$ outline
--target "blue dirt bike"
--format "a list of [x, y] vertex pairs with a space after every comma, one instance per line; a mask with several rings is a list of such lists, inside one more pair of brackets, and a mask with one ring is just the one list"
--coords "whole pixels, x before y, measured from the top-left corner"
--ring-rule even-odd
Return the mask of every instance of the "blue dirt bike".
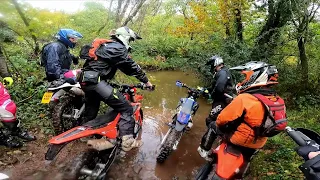
[[179, 81], [176, 81], [176, 85], [179, 87], [184, 87], [188, 89], [188, 96], [185, 98], [181, 98], [177, 107], [177, 113], [173, 116], [172, 121], [171, 123], [168, 123], [169, 129], [162, 141], [160, 147], [160, 152], [157, 158], [157, 162], [162, 163], [164, 162], [173, 150], [176, 150], [180, 140], [182, 136], [186, 131], [190, 130], [193, 125], [192, 118], [195, 114], [199, 107], [199, 105], [196, 101], [200, 96], [201, 95], [205, 95], [209, 96], [209, 94], [208, 90], [202, 87], [195, 88], [191, 88], [189, 87], [185, 84]]

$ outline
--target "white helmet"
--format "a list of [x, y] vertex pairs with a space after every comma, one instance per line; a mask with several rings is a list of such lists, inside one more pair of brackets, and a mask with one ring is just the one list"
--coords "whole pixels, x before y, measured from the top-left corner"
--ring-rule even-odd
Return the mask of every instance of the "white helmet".
[[130, 42], [138, 39], [142, 39], [139, 35], [132, 30], [126, 26], [122, 27], [121, 27], [115, 30], [111, 35], [111, 36], [115, 36], [118, 39], [125, 45], [127, 49], [131, 48], [131, 46], [129, 44]]
[[216, 67], [222, 64], [224, 64], [223, 60], [220, 56], [216, 55], [214, 56], [212, 56], [206, 64], [207, 65], [211, 65], [211, 72], [214, 72]]
[[278, 84], [278, 72], [277, 67], [263, 62], [252, 61], [242, 65], [235, 67], [229, 69], [232, 70], [240, 70], [242, 74], [246, 75], [245, 76], [244, 80], [236, 85], [236, 89], [238, 93], [241, 93], [251, 88], [255, 87], [268, 86], [266, 85]]

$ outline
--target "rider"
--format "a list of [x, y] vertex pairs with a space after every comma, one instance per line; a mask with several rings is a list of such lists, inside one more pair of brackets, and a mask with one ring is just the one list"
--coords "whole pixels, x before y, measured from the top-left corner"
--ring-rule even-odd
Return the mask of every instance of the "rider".
[[[36, 139], [36, 137], [30, 134], [26, 131], [20, 128], [19, 125], [19, 121], [16, 120], [16, 106], [14, 102], [12, 101], [10, 96], [4, 85], [0, 82], [0, 120], [4, 126], [4, 127], [5, 128], [0, 130], [0, 145], [3, 145], [7, 147], [13, 148], [22, 147], [22, 143], [12, 136], [16, 136], [26, 141], [31, 141]], [[3, 81], [5, 82], [5, 85], [10, 86], [13, 84], [13, 80], [9, 72], [8, 73], [7, 65], [4, 58], [3, 53], [0, 46], [0, 76], [3, 77]]]
[[[233, 85], [232, 82], [232, 78], [230, 73], [228, 69], [224, 64], [223, 59], [219, 56], [212, 56], [206, 64], [207, 65], [211, 65], [211, 71], [214, 75], [214, 82], [211, 88], [208, 88], [209, 92], [211, 92], [211, 96], [213, 100], [212, 107], [212, 109], [209, 115], [206, 119], [206, 124], [208, 128], [208, 132], [205, 135], [211, 132], [209, 127], [211, 123], [215, 123], [216, 120], [220, 112], [226, 107], [228, 103], [228, 98], [223, 94], [225, 93], [229, 93], [231, 90]], [[202, 145], [198, 147], [198, 151], [202, 157], [207, 156], [208, 150], [210, 149], [203, 149]]]
[[143, 70], [140, 67], [128, 54], [131, 49], [130, 42], [138, 39], [142, 39], [141, 37], [128, 27], [120, 27], [111, 33], [111, 38], [106, 42], [101, 44], [101, 46], [96, 49], [95, 54], [98, 58], [94, 59], [88, 59], [84, 65], [82, 74], [80, 80], [82, 87], [85, 92], [87, 100], [85, 113], [87, 121], [96, 117], [100, 105], [100, 101], [103, 101], [115, 110], [121, 113], [121, 117], [118, 124], [119, 128], [119, 135], [122, 139], [122, 148], [127, 151], [133, 148], [141, 145], [141, 142], [137, 141], [133, 138], [133, 134], [135, 122], [133, 116], [133, 109], [132, 107], [121, 93], [116, 89], [110, 86], [107, 81], [113, 78], [118, 68], [125, 74], [135, 77], [142, 82], [148, 87], [152, 86]]
[[309, 145], [305, 145], [307, 146], [302, 146], [296, 149], [298, 154], [304, 158], [306, 162], [299, 167], [305, 175], [306, 179], [315, 180], [320, 180], [320, 152], [318, 148], [318, 147], [311, 146]]
[[[236, 85], [236, 89], [239, 94], [238, 96], [234, 98], [232, 102], [222, 110], [217, 119], [216, 123], [211, 123], [209, 131], [203, 136], [200, 147], [208, 152], [217, 136], [225, 134], [228, 141], [229, 141], [233, 144], [245, 149], [246, 157], [251, 157], [255, 150], [263, 147], [267, 141], [267, 137], [256, 137], [256, 132], [253, 127], [258, 127], [262, 124], [265, 117], [265, 113], [267, 113], [264, 106], [260, 100], [251, 94], [260, 94], [273, 100], [279, 99], [275, 91], [271, 87], [272, 85], [277, 84], [278, 74], [276, 67], [263, 62], [249, 62], [243, 66], [239, 66], [232, 69], [242, 70], [242, 74], [246, 76], [244, 80]], [[208, 159], [208, 153], [204, 154], [199, 154]], [[282, 116], [285, 116], [285, 108], [283, 112]]]
[[64, 78], [63, 74], [70, 70], [71, 63], [78, 64], [78, 60], [79, 58], [73, 55], [69, 52], [69, 48], [75, 48], [77, 41], [84, 37], [80, 33], [72, 29], [60, 29], [56, 35], [57, 41], [49, 43], [44, 46], [42, 50], [41, 60], [41, 64], [45, 67], [47, 80], [57, 85], [61, 85], [64, 81], [63, 78]]

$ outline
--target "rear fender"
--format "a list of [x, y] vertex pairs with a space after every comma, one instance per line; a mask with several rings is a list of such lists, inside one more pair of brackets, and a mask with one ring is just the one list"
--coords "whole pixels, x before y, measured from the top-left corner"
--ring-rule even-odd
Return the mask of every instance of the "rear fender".
[[243, 164], [244, 163], [244, 159], [243, 156], [240, 151], [234, 148], [233, 148], [225, 143], [220, 144], [217, 148], [216, 148], [214, 153], [216, 153], [217, 157], [216, 174], [220, 177], [226, 179], [232, 178], [233, 176], [239, 172], [240, 168]]
[[115, 120], [109, 123], [105, 126], [101, 128], [95, 129], [93, 129], [89, 127], [83, 126], [79, 126], [71, 129], [57, 136], [56, 136], [49, 140], [49, 143], [52, 144], [61, 144], [72, 141], [78, 139], [96, 134], [96, 135], [100, 135], [105, 136], [109, 138], [113, 139], [117, 137], [117, 123], [120, 118], [120, 114], [118, 114]]
[[50, 101], [58, 101], [62, 95], [63, 95], [67, 92], [63, 89], [61, 89], [59, 90], [52, 95], [54, 96], [52, 96]]

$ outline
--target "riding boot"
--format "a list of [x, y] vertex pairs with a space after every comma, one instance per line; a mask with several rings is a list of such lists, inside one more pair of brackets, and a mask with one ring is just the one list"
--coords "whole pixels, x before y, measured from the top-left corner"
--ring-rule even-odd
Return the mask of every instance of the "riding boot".
[[17, 148], [22, 147], [23, 144], [19, 141], [10, 135], [7, 135], [2, 132], [2, 130], [0, 130], [0, 145], [7, 146], [5, 147], [12, 148]]
[[143, 143], [141, 140], [137, 140], [132, 136], [134, 135], [126, 135], [122, 136], [122, 144], [121, 144], [123, 152], [124, 151], [129, 151], [133, 148], [141, 147]]
[[7, 128], [8, 132], [8, 134], [13, 135], [11, 136], [16, 136], [22, 139], [27, 142], [36, 140], [36, 137], [20, 127], [19, 126], [19, 121], [16, 121], [12, 122], [3, 122], [4, 126]]

